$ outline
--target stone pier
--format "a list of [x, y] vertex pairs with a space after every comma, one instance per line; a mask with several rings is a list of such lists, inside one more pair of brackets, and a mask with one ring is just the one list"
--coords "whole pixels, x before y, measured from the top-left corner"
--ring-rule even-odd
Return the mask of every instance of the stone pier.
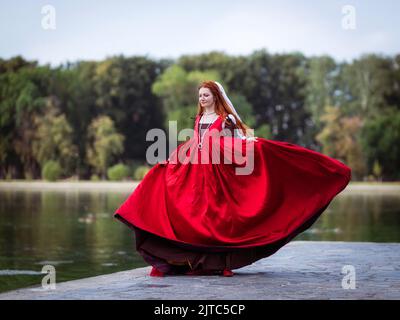
[[201, 299], [208, 300], [230, 299], [237, 300], [256, 299], [254, 300], [288, 299], [292, 300], [317, 299], [400, 299], [400, 244], [394, 243], [293, 241], [282, 248], [276, 253], [249, 266], [235, 270], [235, 277], [209, 276], [169, 276], [158, 278], [148, 276], [150, 267], [134, 269], [100, 276], [58, 283], [55, 290], [44, 290], [40, 287], [30, 287], [0, 294], [0, 300], [30, 299], [53, 300], [92, 299], [99, 300], [107, 299], [116, 300], [126, 299], [145, 300], [149, 299], [164, 300], [178, 299], [183, 300]]

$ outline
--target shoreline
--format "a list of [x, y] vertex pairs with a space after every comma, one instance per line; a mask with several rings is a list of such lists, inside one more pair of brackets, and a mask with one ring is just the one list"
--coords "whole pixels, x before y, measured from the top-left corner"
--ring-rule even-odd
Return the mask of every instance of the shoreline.
[[[25, 191], [102, 191], [113, 191], [128, 192], [134, 190], [141, 181], [134, 180], [130, 181], [91, 181], [87, 180], [69, 181], [61, 181], [51, 182], [43, 180], [33, 180], [29, 181], [23, 180], [14, 180], [8, 181], [4, 180], [0, 180], [0, 191], [16, 191], [20, 190]], [[396, 181], [394, 182], [350, 182], [349, 184], [342, 192], [346, 193], [349, 192], [366, 192], [370, 191], [377, 192], [400, 192], [400, 181]]]
[[6, 190], [9, 191], [16, 191], [20, 190], [25, 191], [118, 191], [127, 192], [132, 190], [142, 181], [119, 181], [115, 182], [111, 181], [91, 181], [87, 180], [73, 181], [61, 181], [51, 182], [43, 180], [31, 181], [18, 180], [10, 181], [6, 181], [0, 180], [0, 191]]

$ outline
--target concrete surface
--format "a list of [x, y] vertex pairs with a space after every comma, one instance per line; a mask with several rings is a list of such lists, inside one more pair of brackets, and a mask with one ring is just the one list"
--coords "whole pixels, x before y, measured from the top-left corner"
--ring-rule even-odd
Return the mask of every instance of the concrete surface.
[[207, 276], [169, 276], [158, 278], [148, 276], [150, 267], [136, 269], [83, 279], [58, 283], [55, 290], [44, 290], [40, 287], [21, 289], [0, 294], [0, 300], [29, 299], [53, 299], [62, 300], [83, 299], [110, 300], [133, 299], [173, 299], [186, 300], [199, 299], [212, 300], [227, 299], [240, 300], [253, 299], [258, 300], [281, 299], [400, 299], [400, 244], [394, 243], [293, 241], [282, 248], [276, 253], [249, 266], [235, 270], [235, 277]]

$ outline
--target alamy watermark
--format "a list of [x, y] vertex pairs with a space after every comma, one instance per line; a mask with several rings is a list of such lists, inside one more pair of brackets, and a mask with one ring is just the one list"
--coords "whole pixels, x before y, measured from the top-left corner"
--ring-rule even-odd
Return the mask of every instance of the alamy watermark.
[[342, 280], [341, 284], [343, 289], [356, 289], [356, 274], [355, 267], [352, 265], [345, 265], [342, 267], [342, 271], [341, 273], [346, 275], [342, 278]]
[[52, 265], [44, 265], [41, 272], [47, 274], [43, 277], [41, 285], [43, 289], [46, 290], [55, 290], [56, 288], [56, 270], [54, 266]]
[[45, 30], [55, 30], [56, 28], [56, 10], [54, 6], [50, 5], [43, 5], [41, 9], [42, 18], [41, 21], [41, 27]]
[[356, 28], [356, 10], [354, 6], [350, 5], [346, 5], [342, 7], [342, 12], [343, 16], [341, 21], [341, 25], [344, 30], [355, 30]]
[[[155, 141], [146, 149], [146, 159], [147, 163], [152, 164], [167, 162], [170, 164], [189, 164], [235, 164], [235, 173], [238, 175], [250, 175], [254, 169], [254, 150], [256, 141], [249, 139], [243, 139], [232, 136], [231, 131], [225, 130], [211, 129], [206, 133], [201, 141], [198, 133], [192, 129], [186, 128], [177, 133], [177, 121], [169, 121], [169, 137], [168, 146], [169, 150], [173, 150], [169, 156], [167, 161], [164, 161], [167, 154], [167, 136], [163, 129], [158, 128], [154, 128], [148, 131], [146, 135], [146, 141]], [[178, 146], [177, 145], [178, 141], [182, 141], [189, 137], [190, 139]], [[253, 128], [246, 130], [252, 135], [254, 132]]]

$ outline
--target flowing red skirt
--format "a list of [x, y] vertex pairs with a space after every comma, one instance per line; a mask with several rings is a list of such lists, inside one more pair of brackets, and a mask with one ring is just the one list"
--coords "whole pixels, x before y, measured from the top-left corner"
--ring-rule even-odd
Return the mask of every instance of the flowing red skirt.
[[[257, 142], [251, 143], [235, 138], [217, 140], [218, 143], [210, 142], [210, 148], [198, 148], [198, 130], [193, 138], [178, 146], [167, 161], [155, 165], [131, 194], [114, 213], [114, 217], [125, 223], [135, 231], [136, 249], [148, 263], [167, 273], [175, 274], [195, 270], [213, 270], [234, 269], [242, 267], [274, 253], [300, 233], [310, 227], [328, 206], [335, 196], [345, 188], [351, 179], [351, 169], [341, 162], [318, 152], [290, 143], [259, 138]], [[179, 154], [189, 155], [187, 159], [209, 159], [209, 163], [178, 162]], [[241, 144], [245, 162], [236, 161], [234, 148], [235, 143]], [[212, 163], [217, 150], [222, 158], [230, 157], [231, 163]], [[220, 132], [222, 119], [220, 119], [209, 129]], [[250, 167], [247, 174], [237, 174], [238, 170]], [[205, 141], [211, 141], [212, 133], [206, 135]], [[197, 117], [195, 129], [198, 123]]]

